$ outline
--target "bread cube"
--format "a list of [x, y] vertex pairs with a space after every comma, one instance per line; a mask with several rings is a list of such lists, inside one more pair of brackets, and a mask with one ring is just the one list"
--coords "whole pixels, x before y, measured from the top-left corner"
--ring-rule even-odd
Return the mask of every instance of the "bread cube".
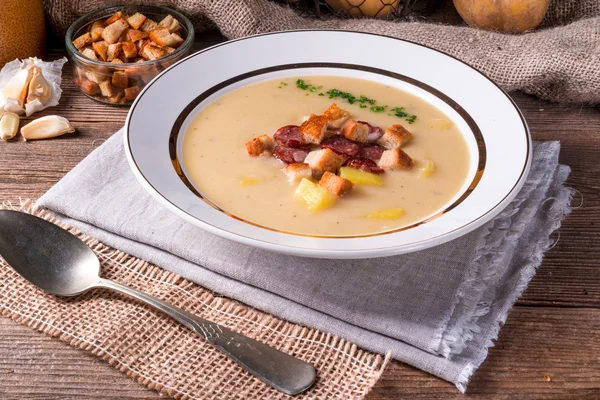
[[380, 145], [389, 149], [402, 146], [405, 143], [412, 137], [411, 133], [407, 130], [400, 124], [395, 124], [386, 129], [383, 135], [377, 142]]
[[168, 29], [161, 27], [150, 32], [149, 35], [150, 39], [161, 47], [178, 47], [182, 42], [183, 44], [183, 39], [179, 35], [170, 33]]
[[88, 47], [87, 47], [82, 50], [81, 49], [81, 54], [90, 59], [95, 60], [97, 61], [98, 59], [95, 52], [92, 48]]
[[312, 171], [309, 165], [305, 163], [293, 163], [281, 169], [287, 177], [289, 182], [292, 183], [298, 182], [304, 178], [309, 179], [312, 177]]
[[102, 39], [111, 44], [116, 43], [123, 34], [129, 27], [129, 25], [125, 19], [120, 19], [105, 27], [102, 33]]
[[414, 165], [414, 162], [410, 156], [401, 149], [397, 147], [384, 151], [379, 162], [380, 167], [384, 169], [388, 169], [392, 170], [399, 169], [412, 169]]
[[334, 102], [323, 114], [327, 119], [327, 123], [329, 128], [335, 129], [339, 129], [345, 124], [349, 117], [349, 113], [347, 110], [340, 108]]
[[157, 59], [163, 57], [167, 55], [166, 51], [160, 47], [149, 41], [148, 40], [141, 50], [140, 55], [148, 60], [152, 60]]
[[319, 185], [335, 196], [340, 197], [342, 196], [352, 189], [353, 183], [348, 180], [330, 172], [325, 172], [319, 181]]
[[115, 22], [123, 17], [123, 12], [121, 11], [117, 11], [117, 12], [107, 19], [105, 22], [106, 25], [109, 25]]
[[146, 16], [138, 12], [135, 13], [127, 18], [127, 21], [132, 28], [136, 30], [140, 28], [146, 19]]
[[343, 135], [347, 138], [353, 141], [360, 143], [366, 143], [369, 131], [368, 125], [358, 122], [357, 122], [352, 119], [348, 119], [343, 126], [342, 131]]
[[92, 96], [96, 95], [100, 93], [100, 89], [97, 83], [91, 81], [85, 78], [79, 78], [79, 82], [78, 83], [81, 89], [84, 93], [89, 95]]
[[102, 40], [103, 41], [92, 42], [92, 46], [95, 52], [103, 61], [107, 61], [108, 55], [108, 50], [109, 46], [107, 42]]
[[124, 98], [124, 92], [122, 89], [118, 88], [117, 90], [116, 88], [114, 95], [109, 97], [108, 100], [111, 103], [121, 103]]
[[88, 31], [86, 33], [82, 35], [75, 39], [72, 43], [78, 50], [80, 50], [91, 43], [92, 42], [91, 35]]
[[149, 33], [148, 32], [144, 32], [140, 30], [130, 29], [128, 32], [130, 39], [132, 42], [136, 42], [142, 39], [148, 38], [149, 37]]
[[272, 138], [265, 134], [260, 136], [252, 139], [246, 143], [246, 149], [249, 156], [253, 157], [270, 154], [270, 151], [273, 149], [274, 145]]
[[137, 48], [134, 42], [129, 41], [127, 42], [123, 42], [122, 44], [122, 48], [124, 56], [129, 59], [130, 58], [134, 58], [137, 56], [138, 52]]
[[311, 114], [307, 120], [300, 125], [301, 136], [305, 142], [315, 144], [320, 144], [324, 137], [325, 133], [327, 129], [327, 118], [323, 116], [319, 116]]
[[104, 81], [108, 80], [108, 78], [105, 74], [88, 70], [84, 72], [85, 77], [89, 80], [97, 84], [99, 84]]
[[141, 31], [145, 32], [149, 32], [157, 28], [158, 28], [158, 24], [154, 21], [149, 18], [147, 18], [139, 28]]
[[171, 33], [177, 32], [177, 31], [182, 28], [178, 20], [176, 19], [171, 15], [167, 15], [164, 19], [159, 22], [158, 26], [167, 28]]
[[118, 92], [118, 91], [108, 80], [100, 83], [99, 84], [100, 89], [103, 96], [107, 97], [111, 97], [115, 96]]
[[111, 44], [108, 46], [107, 55], [107, 61], [111, 62], [112, 61], [119, 58], [122, 53], [122, 43], [113, 43], [115, 44]]
[[123, 89], [127, 88], [129, 85], [129, 80], [127, 74], [123, 72], [118, 72], [118, 71], [113, 73], [111, 82], [113, 86], [122, 88]]
[[93, 43], [102, 39], [102, 33], [106, 25], [103, 21], [94, 21], [91, 26], [90, 31], [91, 39]]
[[137, 85], [127, 88], [125, 88], [124, 91], [125, 99], [128, 101], [133, 101], [139, 94], [141, 90], [141, 87]]
[[319, 211], [331, 207], [335, 202], [335, 197], [324, 188], [317, 185], [307, 178], [303, 178], [295, 191], [295, 195], [303, 200], [309, 210], [314, 211]]
[[116, 64], [122, 64], [124, 63], [120, 58], [116, 58], [112, 60], [111, 63]]
[[330, 172], [335, 173], [341, 166], [343, 162], [343, 158], [329, 148], [314, 150], [309, 153], [306, 157], [304, 161], [309, 165], [312, 170], [314, 175], [318, 177], [322, 175], [325, 172]]

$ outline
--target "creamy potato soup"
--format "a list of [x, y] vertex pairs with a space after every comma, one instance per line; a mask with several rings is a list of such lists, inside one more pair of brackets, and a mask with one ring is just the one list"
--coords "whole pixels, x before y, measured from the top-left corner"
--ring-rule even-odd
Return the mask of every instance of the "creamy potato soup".
[[327, 76], [311, 76], [270, 80], [246, 86], [225, 94], [201, 110], [191, 121], [183, 138], [181, 158], [187, 177], [204, 197], [223, 210], [241, 219], [264, 227], [289, 233], [320, 236], [351, 236], [370, 235], [399, 229], [422, 221], [442, 211], [457, 194], [467, 178], [470, 163], [467, 144], [459, 131], [441, 110], [415, 96], [382, 84], [354, 78]]

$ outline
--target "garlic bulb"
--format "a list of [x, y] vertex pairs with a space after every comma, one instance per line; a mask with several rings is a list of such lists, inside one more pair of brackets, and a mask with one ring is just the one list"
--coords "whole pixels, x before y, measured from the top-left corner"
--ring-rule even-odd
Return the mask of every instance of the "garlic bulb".
[[7, 83], [0, 94], [4, 103], [8, 104], [9, 103], [8, 99], [16, 99], [21, 109], [24, 106], [29, 88], [29, 84], [33, 76], [33, 68], [28, 67], [16, 73]]
[[28, 88], [27, 103], [35, 100], [39, 100], [43, 106], [49, 101], [52, 94], [51, 88], [49, 84], [43, 75], [41, 69], [38, 67], [33, 67], [33, 74]]
[[21, 133], [25, 140], [32, 140], [53, 138], [64, 134], [74, 132], [75, 130], [68, 120], [63, 117], [55, 115], [51, 115], [34, 120], [21, 128]]

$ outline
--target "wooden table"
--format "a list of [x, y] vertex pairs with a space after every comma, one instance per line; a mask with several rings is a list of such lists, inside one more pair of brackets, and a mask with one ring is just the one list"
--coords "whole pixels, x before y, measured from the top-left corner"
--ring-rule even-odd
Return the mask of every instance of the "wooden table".
[[[453, 385], [399, 362], [393, 361], [367, 399], [553, 399], [600, 400], [600, 109], [587, 106], [549, 103], [520, 93], [511, 93], [525, 115], [535, 140], [558, 140], [562, 141], [561, 162], [573, 168], [568, 184], [579, 191], [574, 200], [574, 206], [581, 204], [564, 222], [556, 238], [558, 243], [547, 254], [542, 266], [526, 291], [512, 311], [486, 361], [474, 376], [466, 396], [460, 395]], [[161, 396], [133, 381], [109, 365], [86, 353], [4, 318], [0, 318], [0, 399], [27, 399], [156, 399]], [[70, 119], [77, 129], [76, 134], [53, 140], [26, 143], [20, 140], [0, 144], [0, 199], [13, 201], [40, 196], [89, 153], [123, 125], [128, 109], [105, 106], [84, 97], [73, 84], [71, 67], [67, 63], [63, 76], [63, 93], [60, 104], [35, 116], [58, 114]], [[218, 36], [203, 35], [198, 46], [202, 47], [220, 40]], [[50, 51], [49, 58], [62, 56], [64, 51]]]

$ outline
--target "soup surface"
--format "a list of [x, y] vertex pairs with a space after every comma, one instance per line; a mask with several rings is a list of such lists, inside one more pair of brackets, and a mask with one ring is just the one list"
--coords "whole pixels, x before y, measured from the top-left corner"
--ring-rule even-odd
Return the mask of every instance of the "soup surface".
[[[354, 78], [331, 76], [312, 76], [269, 80], [243, 87], [224, 95], [201, 110], [191, 122], [183, 138], [181, 158], [187, 177], [203, 196], [223, 210], [239, 218], [264, 227], [289, 233], [320, 236], [355, 236], [376, 234], [399, 229], [422, 221], [443, 210], [461, 189], [467, 177], [470, 163], [467, 145], [462, 135], [449, 118], [434, 106], [413, 95], [379, 83]], [[401, 124], [414, 135], [402, 148], [417, 164], [412, 170], [392, 170], [379, 175], [383, 180], [383, 186], [355, 185], [351, 192], [336, 201], [332, 207], [317, 212], [309, 210], [304, 202], [294, 195], [298, 183], [291, 184], [280, 169], [286, 165], [273, 157], [249, 157], [244, 144], [251, 139], [265, 133], [271, 136], [279, 128], [286, 125], [300, 125], [307, 115], [323, 113], [334, 101], [350, 113], [351, 118], [364, 121], [385, 129], [394, 124]], [[357, 102], [350, 104], [343, 97], [331, 98], [326, 92], [332, 89], [374, 99], [380, 105], [389, 105], [384, 111], [372, 111], [370, 105]], [[368, 216], [383, 210], [400, 208], [405, 212], [388, 219], [373, 218]], [[436, 169], [428, 176], [423, 175], [420, 166], [426, 160], [432, 161]], [[409, 117], [400, 117], [390, 110], [394, 107], [404, 107]], [[297, 85], [297, 79], [303, 79], [306, 85]], [[408, 122], [413, 114], [417, 116], [413, 123]]]

